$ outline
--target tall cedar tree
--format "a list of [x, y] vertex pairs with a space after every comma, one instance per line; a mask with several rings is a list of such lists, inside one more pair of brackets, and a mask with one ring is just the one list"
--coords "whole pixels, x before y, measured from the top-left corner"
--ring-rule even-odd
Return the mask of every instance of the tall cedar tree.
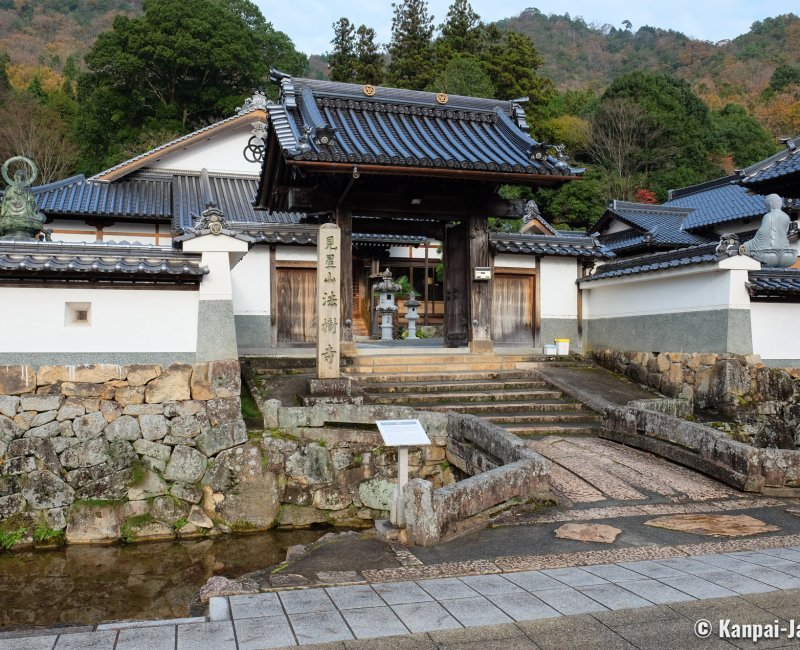
[[384, 59], [378, 45], [375, 41], [376, 34], [374, 29], [361, 25], [357, 30], [357, 37], [356, 50], [357, 58], [355, 79], [357, 83], [366, 83], [376, 85], [382, 83], [384, 75]]
[[333, 24], [334, 36], [331, 42], [333, 49], [328, 56], [328, 61], [330, 72], [330, 79], [339, 82], [354, 82], [356, 78], [357, 57], [356, 53], [355, 32], [353, 24], [345, 17], [341, 17], [338, 21]]
[[120, 161], [125, 146], [141, 137], [144, 131], [171, 130], [183, 132], [229, 115], [254, 88], [267, 88], [268, 67], [273, 66], [293, 74], [302, 74], [306, 64], [305, 56], [297, 52], [288, 36], [274, 29], [250, 0], [143, 0], [143, 15], [136, 18], [121, 16], [114, 19], [113, 29], [100, 35], [85, 58], [88, 70], [79, 81], [79, 115], [75, 128], [75, 137], [81, 148], [81, 169], [89, 173]]
[[387, 80], [391, 85], [401, 88], [420, 90], [428, 86], [433, 80], [435, 72], [431, 63], [432, 56], [433, 16], [429, 15], [426, 0], [404, 0], [400, 3], [393, 3], [392, 37], [388, 47], [390, 61], [387, 72]]
[[481, 45], [482, 25], [480, 17], [473, 9], [468, 0], [454, 0], [453, 4], [449, 7], [446, 21], [439, 26], [441, 36], [436, 40], [437, 61], [440, 66], [446, 66], [450, 59], [461, 54], [476, 55]]

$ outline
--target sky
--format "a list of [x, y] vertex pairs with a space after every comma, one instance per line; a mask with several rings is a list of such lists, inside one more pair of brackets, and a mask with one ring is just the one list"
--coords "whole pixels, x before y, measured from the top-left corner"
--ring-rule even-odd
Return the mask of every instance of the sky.
[[[691, 37], [714, 42], [735, 37], [747, 31], [754, 21], [799, 10], [797, 0], [672, 0], [667, 1], [593, 0], [472, 0], [472, 7], [486, 23], [518, 15], [528, 7], [535, 6], [543, 13], [570, 14], [573, 18], [581, 15], [588, 24], [608, 24], [619, 27], [624, 20], [629, 20], [635, 30], [644, 25], [677, 30]], [[308, 54], [319, 54], [330, 50], [333, 22], [346, 15], [355, 25], [364, 24], [375, 29], [380, 43], [387, 43], [390, 37], [392, 11], [391, 0], [254, 0], [268, 20], [277, 28], [290, 36], [298, 49]], [[429, 11], [435, 18], [436, 26], [444, 20], [452, 0], [428, 0]]]

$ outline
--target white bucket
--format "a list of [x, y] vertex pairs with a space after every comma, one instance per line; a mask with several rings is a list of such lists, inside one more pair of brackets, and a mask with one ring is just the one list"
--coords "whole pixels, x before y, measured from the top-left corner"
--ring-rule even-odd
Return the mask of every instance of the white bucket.
[[555, 346], [557, 355], [568, 355], [569, 353], [570, 339], [554, 339]]
[[552, 356], [557, 354], [557, 346], [554, 344], [545, 344], [543, 347], [543, 351], [544, 355]]

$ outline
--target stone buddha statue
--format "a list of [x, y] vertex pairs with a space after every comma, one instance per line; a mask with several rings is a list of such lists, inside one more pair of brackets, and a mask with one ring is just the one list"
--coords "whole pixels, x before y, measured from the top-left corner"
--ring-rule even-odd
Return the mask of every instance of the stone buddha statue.
[[[0, 207], [0, 239], [33, 239], [39, 234], [43, 232], [46, 218], [39, 209], [35, 197], [30, 188], [38, 175], [38, 169], [34, 162], [27, 158], [18, 155], [6, 161], [2, 168], [2, 175], [7, 184]], [[28, 166], [30, 171], [19, 167], [14, 173], [13, 178], [9, 177], [9, 166], [16, 162], [21, 162]]]
[[760, 226], [753, 239], [746, 242], [740, 247], [740, 253], [747, 255], [757, 260], [767, 267], [788, 267], [793, 265], [797, 259], [797, 251], [791, 247], [788, 237], [791, 221], [788, 215], [781, 209], [783, 204], [781, 197], [776, 194], [770, 194], [765, 199], [765, 203], [769, 210], [764, 216]]

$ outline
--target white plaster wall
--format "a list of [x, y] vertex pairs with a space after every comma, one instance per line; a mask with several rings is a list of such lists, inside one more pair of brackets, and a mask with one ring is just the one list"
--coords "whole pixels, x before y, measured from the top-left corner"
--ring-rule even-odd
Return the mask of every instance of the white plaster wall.
[[[389, 254], [391, 258], [416, 259], [420, 259], [424, 260], [425, 256], [425, 246], [416, 247], [412, 246], [392, 246], [389, 250]], [[439, 261], [442, 255], [438, 252], [439, 243], [434, 241], [428, 248], [428, 259]]]
[[[104, 241], [139, 243], [169, 247], [172, 240], [169, 224], [158, 224], [130, 222], [116, 222], [112, 225], [102, 228]], [[82, 220], [77, 220], [56, 219], [45, 227], [54, 231], [52, 237], [53, 241], [76, 243], [94, 243], [97, 239], [97, 229]]]
[[564, 258], [544, 256], [541, 260], [539, 281], [540, 285], [540, 314], [542, 319], [549, 318], [577, 318], [577, 297], [578, 287], [576, 283], [578, 275], [578, 263], [575, 257]]
[[730, 271], [711, 267], [707, 271], [687, 274], [664, 274], [652, 273], [635, 276], [636, 281], [626, 281], [625, 277], [617, 281], [598, 281], [604, 284], [585, 283], [584, 288], [584, 316], [590, 319], [625, 316], [735, 308], [748, 308], [749, 302], [744, 285], [747, 271], [737, 270]]
[[535, 257], [531, 255], [497, 254], [494, 259], [494, 264], [495, 268], [514, 268], [535, 269], [536, 265]]
[[603, 231], [603, 234], [611, 234], [631, 229], [629, 225], [617, 219], [612, 220], [607, 229]]
[[255, 115], [252, 121], [235, 130], [224, 133], [192, 144], [178, 151], [172, 152], [148, 164], [148, 168], [178, 170], [199, 170], [206, 168], [212, 172], [243, 174], [257, 176], [260, 172], [261, 164], [248, 162], [243, 155], [243, 151], [253, 133], [251, 124], [259, 120]]
[[793, 303], [752, 302], [751, 307], [751, 324], [753, 343], [753, 353], [761, 355], [763, 360], [776, 359], [800, 359], [800, 338], [793, 333], [792, 325], [800, 322], [800, 304]]
[[279, 246], [276, 249], [276, 261], [294, 261], [317, 262], [317, 251], [316, 247], [305, 247]]
[[[0, 330], [3, 334], [3, 352], [52, 352], [56, 353], [85, 352], [195, 352], [196, 346], [198, 291], [116, 289], [2, 287], [0, 291], [0, 300], [4, 313]], [[65, 326], [66, 302], [91, 303], [90, 315], [91, 325]]]
[[231, 274], [233, 289], [234, 314], [241, 315], [270, 315], [270, 252], [267, 246], [256, 246], [250, 250], [240, 262], [232, 269]]

